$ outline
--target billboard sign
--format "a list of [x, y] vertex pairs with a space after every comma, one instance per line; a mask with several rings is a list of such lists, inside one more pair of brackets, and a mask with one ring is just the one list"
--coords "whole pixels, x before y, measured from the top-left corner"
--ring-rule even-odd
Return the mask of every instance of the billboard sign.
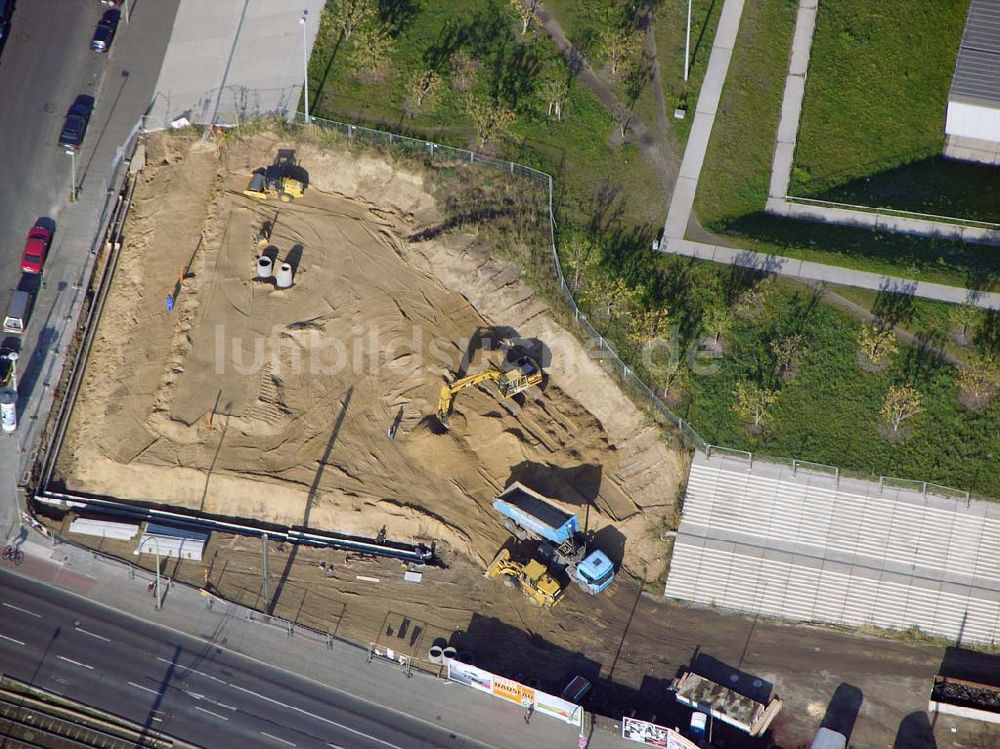
[[491, 673], [467, 664], [464, 664], [453, 660], [448, 663], [448, 679], [449, 679], [489, 694], [493, 694], [493, 676]]
[[648, 722], [626, 717], [622, 718], [622, 736], [626, 739], [649, 746], [662, 747], [669, 749], [698, 749], [696, 745], [671, 729]]

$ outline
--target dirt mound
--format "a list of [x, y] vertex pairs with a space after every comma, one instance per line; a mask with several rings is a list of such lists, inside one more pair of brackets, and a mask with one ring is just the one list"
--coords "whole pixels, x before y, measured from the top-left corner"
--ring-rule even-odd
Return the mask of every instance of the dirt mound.
[[[638, 577], [657, 578], [666, 564], [660, 534], [673, 520], [676, 491], [686, 468], [686, 456], [670, 449], [573, 336], [557, 326], [513, 265], [490, 258], [470, 236], [448, 236], [412, 244], [401, 239], [441, 220], [424, 173], [371, 155], [323, 151], [262, 136], [225, 146], [166, 135], [151, 139], [136, 199], [125, 228], [125, 245], [59, 466], [64, 482], [76, 489], [200, 509], [210, 513], [373, 535], [385, 524], [391, 538], [433, 540], [480, 560], [489, 559], [507, 536], [490, 504], [497, 491], [516, 478], [561, 501], [593, 531], [613, 523], [624, 536], [624, 565]], [[442, 385], [457, 371], [471, 335], [500, 325], [544, 343], [551, 355], [545, 386], [504, 402], [482, 389], [469, 387], [456, 396], [450, 430], [442, 435], [427, 427]], [[255, 200], [242, 194], [252, 168], [269, 163], [278, 147], [296, 147], [310, 184], [303, 198], [291, 203]], [[294, 284], [285, 290], [255, 276], [260, 253], [293, 266]], [[474, 371], [499, 364], [499, 353], [485, 352], [470, 364]], [[265, 221], [274, 224], [268, 248], [259, 248], [254, 240]], [[165, 306], [168, 293], [177, 299], [172, 313]]]

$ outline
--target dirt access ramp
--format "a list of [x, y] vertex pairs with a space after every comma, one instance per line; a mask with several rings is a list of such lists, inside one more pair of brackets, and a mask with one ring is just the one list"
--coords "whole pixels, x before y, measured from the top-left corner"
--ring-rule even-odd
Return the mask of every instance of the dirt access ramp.
[[[435, 175], [369, 152], [332, 151], [262, 135], [222, 144], [171, 134], [151, 137], [116, 273], [56, 474], [69, 488], [213, 513], [373, 536], [385, 525], [391, 538], [434, 542], [483, 562], [508, 538], [490, 504], [497, 491], [515, 477], [562, 501], [591, 529], [618, 528], [604, 538], [635, 576], [656, 579], [666, 564], [661, 532], [674, 522], [674, 500], [687, 467], [687, 455], [668, 446], [573, 336], [558, 326], [511, 263], [493, 259], [474, 235], [446, 234], [420, 243], [405, 240], [444, 219], [433, 195]], [[450, 432], [439, 435], [426, 427], [442, 385], [454, 375], [474, 333], [499, 326], [540, 340], [552, 357], [545, 389], [522, 402], [503, 402], [473, 387], [458, 394]], [[290, 203], [254, 200], [242, 194], [252, 169], [271, 162], [278, 148], [294, 148], [310, 182], [304, 198]], [[274, 223], [269, 253], [295, 265], [295, 284], [287, 290], [254, 280], [258, 230], [266, 220]], [[471, 371], [497, 363], [495, 354], [476, 355]], [[394, 441], [385, 434], [396, 417], [401, 421]], [[177, 299], [172, 313], [164, 304], [169, 293]]]

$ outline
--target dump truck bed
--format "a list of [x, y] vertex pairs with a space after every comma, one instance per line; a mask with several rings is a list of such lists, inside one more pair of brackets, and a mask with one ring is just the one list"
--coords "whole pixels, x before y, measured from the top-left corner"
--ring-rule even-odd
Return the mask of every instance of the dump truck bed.
[[549, 502], [546, 498], [518, 482], [514, 483], [494, 499], [493, 506], [498, 512], [512, 520], [526, 530], [554, 543], [559, 544], [571, 539], [578, 532], [579, 526], [575, 515], [565, 512]]

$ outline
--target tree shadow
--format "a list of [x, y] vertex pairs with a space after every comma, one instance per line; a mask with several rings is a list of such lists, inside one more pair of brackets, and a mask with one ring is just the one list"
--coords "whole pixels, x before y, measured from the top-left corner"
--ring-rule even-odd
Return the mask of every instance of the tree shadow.
[[404, 30], [411, 25], [421, 9], [419, 3], [412, 0], [379, 0], [379, 15], [382, 21], [392, 29], [393, 36], [397, 36]]
[[888, 327], [912, 322], [915, 312], [914, 304], [916, 287], [916, 281], [906, 280], [886, 279], [881, 285], [872, 307], [872, 314]]
[[511, 43], [505, 34], [500, 39], [494, 51], [490, 92], [494, 100], [505, 102], [515, 108], [525, 99], [533, 94], [542, 65], [540, 57], [533, 46]]

